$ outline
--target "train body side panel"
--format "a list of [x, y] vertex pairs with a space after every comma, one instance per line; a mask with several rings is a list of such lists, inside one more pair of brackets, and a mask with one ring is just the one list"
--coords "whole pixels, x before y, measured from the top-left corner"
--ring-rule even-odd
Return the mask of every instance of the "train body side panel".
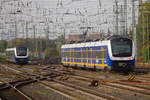
[[[65, 65], [71, 66], [69, 65], [75, 66], [86, 67], [84, 66], [88, 67], [92, 67], [96, 66], [94, 67], [99, 68], [101, 69], [108, 66], [109, 61], [108, 59], [109, 57], [108, 50], [107, 46], [93, 46], [91, 47], [74, 48], [67, 48], [61, 49], [61, 57], [62, 55], [61, 59], [62, 57], [61, 62]], [[76, 52], [80, 52], [81, 53], [80, 56], [81, 54], [80, 58], [75, 57], [74, 54]], [[102, 55], [95, 55], [95, 57], [93, 57], [92, 53], [95, 52], [97, 51], [101, 51], [101, 53], [97, 53]], [[72, 54], [71, 58], [70, 56], [64, 56], [66, 55], [65, 53], [68, 52], [72, 52], [67, 54], [71, 54], [70, 55]], [[86, 54], [86, 57], [84, 57], [82, 56], [84, 55], [85, 54]], [[83, 55], [83, 52], [85, 53]]]

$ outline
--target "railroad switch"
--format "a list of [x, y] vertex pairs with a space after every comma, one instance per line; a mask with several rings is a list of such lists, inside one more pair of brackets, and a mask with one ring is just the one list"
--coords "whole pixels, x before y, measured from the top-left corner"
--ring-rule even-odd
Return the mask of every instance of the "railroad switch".
[[97, 80], [92, 80], [91, 85], [92, 86], [98, 86], [99, 85], [99, 81]]
[[68, 80], [70, 77], [70, 75], [65, 75], [61, 76], [59, 80]]

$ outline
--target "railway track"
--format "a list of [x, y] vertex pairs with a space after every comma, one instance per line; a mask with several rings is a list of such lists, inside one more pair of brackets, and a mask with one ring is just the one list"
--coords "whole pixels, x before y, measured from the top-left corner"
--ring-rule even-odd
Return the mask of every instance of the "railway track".
[[[55, 80], [52, 81], [56, 84], [64, 85], [65, 88], [71, 88], [78, 91], [82, 92], [82, 93], [87, 95], [90, 96], [91, 96], [98, 99], [105, 100], [103, 99], [110, 100], [120, 100], [122, 99], [118, 98], [108, 95], [97, 92], [92, 90], [88, 89], [78, 86], [77, 86], [73, 84], [68, 83], [63, 81]], [[67, 91], [62, 90], [62, 89], [49, 84], [46, 82], [39, 82], [42, 83], [44, 85], [45, 85], [51, 88], [66, 94], [73, 97], [74, 99], [78, 100], [78, 98], [76, 94], [75, 96], [76, 91], [72, 91], [72, 93]], [[84, 99], [86, 98], [80, 96], [80, 100], [81, 98]]]
[[[112, 87], [121, 89], [130, 91], [143, 94], [146, 95], [150, 95], [150, 89], [150, 88], [141, 86], [138, 86], [124, 82], [122, 82], [118, 80], [114, 81], [115, 80], [108, 80], [98, 79], [97, 77], [97, 80], [99, 80], [100, 84], [103, 85]], [[85, 81], [90, 82], [94, 79], [96, 78], [91, 77], [89, 77], [81, 75], [77, 75], [75, 76], [74, 77], [74, 78]], [[149, 91], [147, 91], [148, 89]]]
[[[52, 71], [53, 75], [51, 75], [47, 77], [45, 76], [47, 75], [43, 75], [41, 76], [45, 79], [49, 79], [51, 82], [51, 80], [55, 82], [66, 86], [69, 87], [80, 90], [80, 91], [85, 92], [88, 94], [93, 95], [97, 97], [106, 99], [111, 100], [119, 100], [121, 99], [111, 96], [96, 92], [96, 91], [91, 90], [78, 86], [71, 84], [68, 83], [63, 81], [58, 80], [54, 79], [56, 80], [52, 79], [58, 75], [59, 76], [65, 74], [70, 74], [70, 72], [62, 71], [60, 72], [56, 71]], [[36, 82], [37, 81], [41, 84], [45, 85], [49, 87], [60, 91], [59, 89], [54, 88], [54, 87], [44, 83], [44, 82], [39, 81], [39, 79], [37, 80], [36, 78]], [[18, 71], [15, 69], [17, 73], [21, 75], [23, 72], [22, 73], [19, 71]], [[33, 75], [31, 74], [27, 73], [29, 74], [27, 75]], [[67, 94], [69, 93], [64, 92]], [[33, 81], [35, 81], [34, 79]]]
[[140, 76], [136, 76], [137, 79], [141, 80], [150, 81], [150, 77]]
[[[9, 83], [2, 80], [0, 81], [4, 83], [1, 85], [0, 86], [0, 95], [1, 99], [8, 100], [14, 100], [12, 99], [17, 100], [21, 100], [19, 99], [24, 100], [32, 100], [32, 98], [27, 95], [17, 88], [21, 85], [24, 84], [32, 83], [31, 82], [31, 80], [26, 80], [18, 82], [9, 82]], [[9, 90], [9, 94], [8, 96], [8, 92]]]
[[93, 90], [88, 89], [83, 87], [77, 86], [66, 82], [57, 80], [52, 80], [55, 81], [57, 83], [62, 84], [66, 86], [68, 86], [72, 88], [77, 89], [84, 92], [94, 95], [98, 97], [110, 100], [120, 100], [120, 99], [112, 96], [101, 93], [97, 92]]
[[[139, 79], [139, 78], [140, 77], [140, 80], [142, 77], [144, 81], [145, 80], [149, 82], [135, 81], [120, 80], [107, 80], [96, 78], [98, 81], [99, 79], [100, 83], [101, 81], [103, 85], [105, 85], [113, 87], [122, 89], [131, 91], [144, 94], [146, 95], [150, 95], [150, 92], [144, 91], [146, 90], [150, 90], [150, 88], [148, 87], [140, 86], [139, 87], [139, 83], [141, 85], [143, 85], [144, 82], [144, 85], [148, 85], [148, 86], [150, 85], [150, 81], [149, 81], [148, 77], [146, 77], [139, 76], [135, 77]], [[71, 74], [75, 75], [70, 77], [76, 77], [76, 79], [78, 79], [85, 81], [90, 82], [94, 79], [96, 79], [94, 77], [89, 77], [79, 74], [78, 74], [74, 73], [76, 74], [72, 73]], [[54, 69], [50, 69], [52, 72], [52, 70], [59, 73], [64, 71], [59, 71]], [[77, 78], [77, 76], [81, 76], [79, 77]], [[127, 87], [123, 87], [125, 86], [129, 86]], [[132, 88], [133, 86], [134, 88], [134, 89]], [[124, 86], [122, 86], [123, 84]], [[114, 85], [115, 84], [117, 85]], [[120, 86], [117, 86], [118, 85]], [[135, 89], [136, 88], [138, 89]]]
[[[69, 93], [71, 92], [64, 91], [45, 82], [42, 80], [48, 80], [53, 82], [56, 83], [63, 85], [67, 87], [73, 88], [91, 95], [101, 98], [111, 100], [119, 100], [120, 98], [115, 97], [108, 95], [97, 92], [95, 90], [91, 90], [84, 87], [78, 86], [75, 85], [77, 84], [71, 84], [66, 81], [65, 81], [54, 79], [58, 76], [69, 75], [72, 77], [70, 78], [75, 78], [79, 80], [90, 82], [94, 79], [95, 79], [99, 80], [101, 85], [102, 85], [119, 89], [126, 90], [133, 92], [142, 94], [146, 95], [150, 95], [150, 88], [137, 85], [133, 84], [130, 82], [122, 80], [107, 80], [101, 79], [90, 77], [75, 73], [73, 71], [67, 70], [58, 69], [48, 66], [44, 66], [46, 67], [40, 67], [40, 70], [39, 74], [37, 74], [29, 73], [16, 70], [16, 69], [12, 69], [12, 71], [17, 71], [15, 72], [19, 74], [17, 75], [21, 75], [25, 77], [27, 76], [32, 78], [31, 79], [35, 80], [41, 84], [55, 90], [65, 94], [72, 97], [73, 100], [75, 98], [75, 94]], [[41, 72], [43, 72], [44, 70], [47, 74], [49, 71], [49, 74], [45, 75], [40, 73]], [[44, 79], [40, 79], [41, 76]]]

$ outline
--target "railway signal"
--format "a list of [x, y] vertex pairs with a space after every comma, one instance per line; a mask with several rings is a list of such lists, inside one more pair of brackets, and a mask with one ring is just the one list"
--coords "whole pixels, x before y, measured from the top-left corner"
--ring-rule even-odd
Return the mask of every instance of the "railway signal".
[[98, 86], [99, 85], [99, 81], [97, 80], [92, 80], [91, 85], [92, 86]]

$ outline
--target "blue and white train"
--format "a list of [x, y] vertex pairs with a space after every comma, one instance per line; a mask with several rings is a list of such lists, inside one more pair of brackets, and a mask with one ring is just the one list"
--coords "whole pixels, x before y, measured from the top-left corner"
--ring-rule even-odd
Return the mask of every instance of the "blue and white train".
[[20, 46], [14, 48], [10, 48], [6, 49], [6, 52], [7, 60], [13, 62], [23, 64], [27, 64], [28, 62], [28, 48]]
[[95, 69], [114, 70], [118, 70], [131, 71], [134, 69], [135, 61], [135, 49], [134, 44], [132, 40], [128, 38], [120, 36], [112, 36], [102, 41], [90, 42], [82, 43], [68, 44], [62, 45], [61, 50], [61, 63], [65, 66], [85, 67], [93, 68]]

